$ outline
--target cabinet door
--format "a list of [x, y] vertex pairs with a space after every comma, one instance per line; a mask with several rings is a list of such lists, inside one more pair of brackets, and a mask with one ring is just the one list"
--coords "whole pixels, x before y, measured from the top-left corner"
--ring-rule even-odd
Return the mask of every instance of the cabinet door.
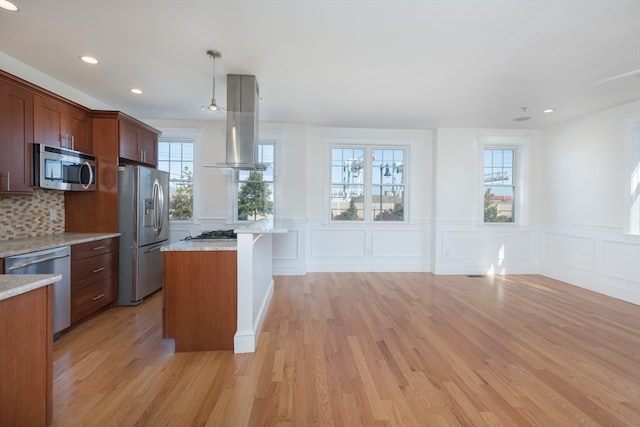
[[66, 148], [71, 148], [70, 140], [67, 145], [69, 135], [64, 125], [65, 119], [65, 107], [62, 103], [40, 96], [36, 95], [34, 101], [34, 142], [44, 144]]
[[143, 155], [144, 156], [143, 161], [145, 163], [153, 166], [157, 166], [157, 148], [158, 140], [157, 135], [150, 132], [143, 131], [141, 136], [142, 138], [141, 142]]
[[90, 134], [90, 117], [80, 111], [73, 110], [69, 110], [69, 132], [72, 138], [71, 143], [71, 149], [91, 154], [92, 152], [92, 148]]
[[33, 190], [31, 185], [32, 157], [31, 142], [33, 138], [33, 96], [31, 92], [25, 89], [6, 82], [0, 81], [0, 153], [0, 193], [30, 194]]
[[121, 120], [119, 123], [119, 157], [134, 161], [141, 161], [140, 152], [138, 147], [139, 129], [131, 123]]

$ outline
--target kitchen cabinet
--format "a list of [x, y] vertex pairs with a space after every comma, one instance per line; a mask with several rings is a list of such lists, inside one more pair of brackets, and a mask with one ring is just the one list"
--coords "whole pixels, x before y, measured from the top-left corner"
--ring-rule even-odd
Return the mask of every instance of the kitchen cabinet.
[[214, 251], [163, 251], [163, 315], [164, 337], [175, 339], [175, 352], [229, 350], [234, 350], [234, 338], [237, 327], [237, 251], [216, 250]]
[[50, 425], [52, 421], [53, 383], [53, 322], [52, 307], [53, 291], [52, 286], [48, 285], [0, 301], [0, 343], [0, 419], [0, 426], [40, 427]]
[[72, 327], [80, 321], [117, 301], [118, 286], [119, 238], [114, 237], [95, 241], [73, 245], [71, 249], [71, 317]]
[[32, 194], [32, 160], [33, 156], [31, 146], [33, 139], [33, 95], [31, 91], [5, 79], [0, 74], [0, 154], [0, 194]]
[[117, 117], [111, 112], [104, 114], [100, 112], [94, 112], [91, 126], [93, 145], [93, 153], [96, 158], [97, 176], [96, 191], [80, 192], [65, 192], [65, 230], [69, 232], [94, 232], [115, 233], [119, 232], [118, 211], [118, 143], [119, 133]]
[[44, 95], [35, 95], [34, 104], [34, 142], [88, 153], [92, 153], [90, 133], [91, 125], [91, 120], [88, 113], [67, 103], [49, 97]]
[[[96, 158], [98, 175], [96, 191], [84, 192], [65, 192], [65, 230], [71, 232], [103, 232], [108, 233], [119, 232], [118, 207], [118, 163], [132, 163], [141, 164], [133, 150], [128, 151], [121, 151], [121, 147], [126, 150], [127, 144], [122, 141], [136, 141], [136, 148], [139, 134], [149, 136], [139, 139], [150, 146], [146, 151], [154, 154], [146, 156], [148, 161], [153, 156], [154, 168], [157, 156], [157, 138], [160, 132], [149, 126], [119, 111], [93, 111], [91, 128], [93, 145], [93, 153]], [[122, 122], [127, 122], [128, 126], [121, 126]]]
[[126, 160], [150, 165], [155, 167], [157, 164], [157, 152], [158, 132], [150, 129], [145, 125], [134, 122], [124, 117], [119, 120], [119, 140], [120, 158]]

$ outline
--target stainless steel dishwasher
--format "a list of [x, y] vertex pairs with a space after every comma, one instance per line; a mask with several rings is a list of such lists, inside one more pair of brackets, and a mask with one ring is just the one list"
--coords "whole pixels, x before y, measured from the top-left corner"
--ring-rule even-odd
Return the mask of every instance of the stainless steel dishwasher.
[[66, 328], [70, 326], [70, 297], [71, 293], [70, 278], [70, 246], [65, 246], [56, 248], [23, 254], [9, 257], [5, 259], [6, 274], [60, 274], [63, 279], [53, 284], [53, 321], [54, 335]]

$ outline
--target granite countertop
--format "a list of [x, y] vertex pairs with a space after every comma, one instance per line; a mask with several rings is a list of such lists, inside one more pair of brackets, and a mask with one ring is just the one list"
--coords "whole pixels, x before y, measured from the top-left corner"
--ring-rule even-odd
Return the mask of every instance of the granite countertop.
[[87, 233], [67, 232], [58, 234], [29, 238], [9, 240], [0, 240], [0, 258], [23, 254], [25, 253], [48, 249], [64, 246], [82, 243], [120, 236], [120, 233]]
[[279, 227], [276, 223], [274, 226], [273, 220], [269, 218], [270, 219], [265, 219], [256, 221], [242, 228], [236, 229], [233, 231], [237, 234], [265, 234], [286, 233], [289, 231], [287, 229]]
[[222, 239], [220, 240], [192, 240], [175, 242], [161, 247], [161, 251], [165, 252], [168, 251], [237, 251], [237, 242], [235, 239], [227, 240]]
[[25, 274], [23, 275], [0, 275], [0, 300], [4, 300], [39, 288], [56, 282], [60, 281], [62, 277], [60, 274]]

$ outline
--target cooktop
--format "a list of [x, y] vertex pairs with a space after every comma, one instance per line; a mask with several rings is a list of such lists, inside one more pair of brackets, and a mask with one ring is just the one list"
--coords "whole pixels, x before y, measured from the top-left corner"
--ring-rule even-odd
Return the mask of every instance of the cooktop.
[[236, 233], [232, 230], [214, 230], [212, 231], [205, 231], [200, 234], [196, 236], [188, 236], [182, 239], [186, 241], [191, 240], [225, 240], [236, 239], [237, 237]]

